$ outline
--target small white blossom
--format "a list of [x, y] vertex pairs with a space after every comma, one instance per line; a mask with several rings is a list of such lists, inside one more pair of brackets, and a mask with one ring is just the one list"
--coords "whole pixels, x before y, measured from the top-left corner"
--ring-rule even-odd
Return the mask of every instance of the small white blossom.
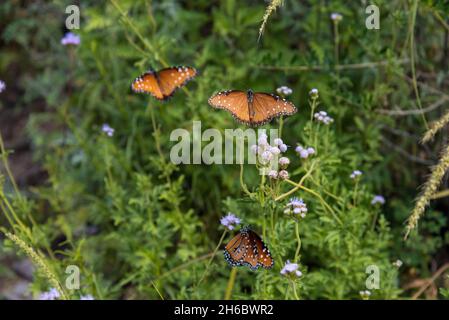
[[299, 270], [299, 265], [295, 263], [291, 263], [288, 259], [285, 264], [280, 273], [285, 276], [290, 275], [297, 276], [295, 277], [300, 277], [302, 276], [302, 272]]
[[318, 89], [314, 88], [312, 89], [311, 89], [309, 93], [310, 97], [314, 99], [318, 98], [319, 93]]
[[4, 91], [6, 89], [6, 85], [4, 81], [0, 80], [0, 93]]
[[288, 171], [284, 170], [279, 171], [279, 175], [278, 173], [279, 178], [284, 179], [284, 180], [289, 178], [289, 174]]
[[270, 151], [273, 155], [277, 155], [281, 153], [281, 150], [277, 147], [270, 147]]
[[286, 167], [290, 164], [290, 160], [286, 157], [281, 157], [279, 160], [279, 164], [280, 166], [285, 168]]
[[286, 204], [285, 208], [284, 213], [288, 214], [292, 213], [296, 215], [300, 215], [302, 217], [300, 218], [305, 218], [306, 215], [308, 211], [307, 206], [304, 202], [303, 199], [299, 199], [295, 197], [290, 199], [290, 201]]
[[281, 144], [279, 147], [280, 151], [284, 153], [285, 152], [287, 151], [288, 147], [286, 144]]
[[343, 18], [343, 16], [339, 13], [334, 12], [333, 14], [332, 12], [330, 16], [331, 20], [332, 20], [336, 22], [340, 22]]
[[283, 144], [283, 140], [280, 138], [276, 138], [275, 140], [274, 138], [274, 142], [273, 140], [275, 146], [279, 146]]
[[403, 264], [404, 263], [400, 260], [398, 259], [392, 263], [395, 267], [400, 268]]
[[276, 89], [277, 93], [284, 96], [288, 96], [288, 95], [292, 94], [292, 89], [286, 86], [282, 86]]
[[269, 178], [273, 179], [277, 179], [278, 177], [278, 172], [275, 170], [270, 170], [268, 173]]
[[351, 174], [350, 177], [351, 179], [355, 179], [362, 175], [363, 174], [362, 171], [358, 170], [354, 170]]
[[89, 294], [85, 295], [82, 295], [80, 298], [80, 300], [95, 300], [93, 296]]
[[360, 296], [364, 299], [368, 299], [371, 295], [371, 292], [368, 290], [363, 290], [359, 292]]
[[262, 162], [267, 163], [271, 161], [273, 157], [273, 154], [269, 151], [267, 150], [262, 153], [261, 158]]
[[258, 141], [258, 145], [267, 145], [268, 143], [268, 137], [265, 133], [261, 133], [263, 134], [259, 135]]

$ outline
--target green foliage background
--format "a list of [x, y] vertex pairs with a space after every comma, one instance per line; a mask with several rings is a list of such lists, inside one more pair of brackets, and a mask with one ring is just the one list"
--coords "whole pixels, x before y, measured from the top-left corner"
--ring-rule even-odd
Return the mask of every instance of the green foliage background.
[[[381, 10], [381, 30], [366, 30], [366, 1], [287, 1], [270, 17], [261, 42], [257, 42], [259, 28], [267, 3], [259, 0], [189, 1], [87, 1], [81, 1], [81, 46], [65, 47], [60, 44], [68, 1], [30, 1], [23, 5], [11, 0], [0, 3], [2, 51], [0, 69], [9, 87], [20, 93], [15, 99], [0, 102], [1, 108], [27, 109], [33, 103], [45, 103], [45, 111], [31, 114], [27, 127], [36, 158], [48, 172], [48, 180], [38, 188], [24, 188], [22, 196], [15, 195], [8, 180], [3, 187], [20, 219], [29, 226], [29, 233], [0, 219], [2, 225], [12, 230], [43, 255], [62, 284], [68, 264], [81, 267], [81, 291], [66, 292], [71, 299], [90, 293], [98, 299], [223, 299], [229, 282], [233, 284], [232, 299], [296, 299], [291, 280], [279, 274], [286, 260], [294, 260], [298, 242], [295, 229], [298, 224], [301, 241], [300, 256], [301, 278], [294, 280], [297, 295], [304, 299], [355, 299], [365, 287], [367, 265], [378, 265], [381, 273], [380, 289], [372, 291], [372, 298], [392, 299], [413, 294], [400, 288], [414, 278], [431, 276], [433, 266], [448, 260], [447, 200], [436, 201], [408, 241], [403, 240], [403, 224], [413, 206], [413, 198], [446, 138], [439, 138], [428, 147], [417, 144], [425, 127], [421, 114], [397, 115], [393, 111], [418, 109], [412, 83], [409, 34], [415, 34], [418, 77], [421, 101], [425, 108], [445, 96], [449, 85], [447, 63], [447, 32], [436, 17], [448, 17], [447, 6], [431, 1], [420, 1], [415, 30], [411, 28], [412, 1], [373, 1]], [[177, 128], [191, 129], [193, 120], [202, 120], [202, 127], [223, 129], [239, 127], [228, 114], [211, 109], [206, 101], [214, 91], [233, 88], [270, 92], [285, 84], [294, 90], [289, 99], [299, 107], [299, 112], [284, 121], [282, 138], [289, 145], [312, 145], [308, 91], [318, 87], [320, 106], [336, 120], [330, 127], [318, 127], [316, 167], [305, 186], [321, 196], [342, 223], [338, 223], [315, 195], [301, 191], [297, 193], [308, 204], [309, 214], [298, 223], [283, 214], [285, 200], [263, 202], [245, 195], [239, 182], [240, 167], [236, 165], [174, 165], [169, 162], [170, 132]], [[277, 262], [272, 270], [238, 270], [235, 282], [229, 281], [231, 269], [218, 252], [208, 268], [208, 262], [224, 231], [218, 219], [230, 210], [262, 234]], [[166, 104], [130, 91], [130, 82], [150, 67], [157, 69], [169, 65], [192, 65], [201, 73]], [[311, 167], [312, 159], [302, 163], [290, 148], [290, 178], [296, 182]], [[259, 178], [255, 167], [245, 166], [244, 179], [250, 189], [260, 195]], [[35, 296], [49, 289], [49, 282], [37, 271], [31, 289]], [[335, 52], [336, 33], [329, 15], [337, 11], [344, 16], [338, 27], [338, 57]], [[349, 174], [357, 168], [365, 172], [356, 190]], [[369, 203], [375, 194], [383, 194], [388, 202], [382, 207]], [[18, 248], [6, 239], [0, 248], [4, 255]], [[116, 129], [112, 139], [101, 132], [103, 122]], [[445, 107], [425, 114], [429, 121], [438, 117]], [[399, 258], [405, 264], [399, 270], [391, 263]], [[292, 187], [282, 182], [279, 192], [286, 192]], [[280, 122], [274, 121], [264, 128], [277, 128]], [[10, 65], [19, 65], [20, 72], [11, 72]]]

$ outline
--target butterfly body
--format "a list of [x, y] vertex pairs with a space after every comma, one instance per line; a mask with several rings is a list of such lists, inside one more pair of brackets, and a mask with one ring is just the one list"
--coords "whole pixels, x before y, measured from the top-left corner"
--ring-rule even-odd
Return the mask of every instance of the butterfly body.
[[236, 120], [242, 123], [252, 126], [257, 126], [262, 125], [270, 121], [274, 118], [283, 115], [290, 115], [296, 113], [297, 110], [293, 103], [273, 94], [258, 92], [257, 93], [250, 89], [246, 91], [234, 90], [226, 90], [218, 93], [209, 98], [209, 104], [213, 107], [219, 109], [224, 109], [231, 113]]
[[239, 233], [229, 241], [224, 250], [224, 256], [226, 261], [232, 266], [247, 266], [254, 270], [258, 269], [260, 267], [271, 269], [274, 264], [274, 261], [269, 250], [258, 235], [253, 231], [247, 227], [241, 229]]
[[135, 79], [131, 84], [131, 88], [134, 92], [151, 94], [155, 98], [162, 101], [168, 100], [174, 93], [178, 89], [187, 84], [187, 82], [194, 78], [198, 73], [195, 68], [183, 66], [175, 66], [156, 71], [151, 69]]

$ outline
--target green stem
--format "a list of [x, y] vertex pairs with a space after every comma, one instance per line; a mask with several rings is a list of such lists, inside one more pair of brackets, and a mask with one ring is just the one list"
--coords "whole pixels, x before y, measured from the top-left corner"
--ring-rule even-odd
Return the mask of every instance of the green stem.
[[300, 249], [301, 247], [301, 241], [299, 231], [299, 222], [296, 222], [295, 228], [295, 232], [297, 241], [297, 246], [295, 254], [295, 262], [298, 262]]
[[[417, 81], [416, 73], [415, 58], [415, 48], [414, 31], [415, 27], [418, 4], [419, 0], [414, 0], [412, 8], [412, 13], [410, 29], [410, 60], [412, 76], [412, 82], [415, 95], [418, 107], [422, 111], [422, 105], [418, 88]], [[427, 131], [429, 128], [424, 112], [421, 112], [421, 116]]]
[[213, 252], [213, 253], [207, 265], [205, 270], [202, 275], [197, 285], [198, 286], [199, 286], [206, 276], [212, 263], [214, 258], [222, 243], [227, 233], [227, 230], [225, 230], [222, 235], [217, 246]]
[[237, 268], [232, 268], [230, 274], [230, 275], [226, 289], [225, 293], [224, 300], [230, 300], [232, 295], [232, 292], [234, 285], [237, 273]]

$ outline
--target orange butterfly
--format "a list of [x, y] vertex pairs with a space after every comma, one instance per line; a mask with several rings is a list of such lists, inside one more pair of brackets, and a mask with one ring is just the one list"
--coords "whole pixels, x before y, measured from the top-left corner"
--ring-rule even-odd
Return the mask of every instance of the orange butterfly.
[[213, 108], [224, 109], [231, 113], [236, 120], [245, 124], [252, 126], [257, 126], [262, 125], [270, 121], [274, 118], [283, 115], [291, 115], [297, 112], [297, 110], [293, 103], [273, 94], [254, 92], [250, 88], [247, 92], [238, 90], [229, 90], [220, 92], [209, 98], [208, 102]]
[[147, 93], [159, 100], [165, 101], [171, 97], [177, 89], [182, 87], [197, 75], [197, 71], [194, 67], [179, 66], [175, 67], [170, 67], [157, 71], [157, 72], [151, 69], [134, 80], [131, 87], [134, 92], [141, 93]]
[[254, 270], [255, 270], [259, 267], [270, 269], [274, 266], [274, 261], [269, 250], [259, 236], [253, 231], [247, 227], [243, 227], [236, 236], [229, 241], [224, 250], [225, 260], [232, 266], [247, 266]]

